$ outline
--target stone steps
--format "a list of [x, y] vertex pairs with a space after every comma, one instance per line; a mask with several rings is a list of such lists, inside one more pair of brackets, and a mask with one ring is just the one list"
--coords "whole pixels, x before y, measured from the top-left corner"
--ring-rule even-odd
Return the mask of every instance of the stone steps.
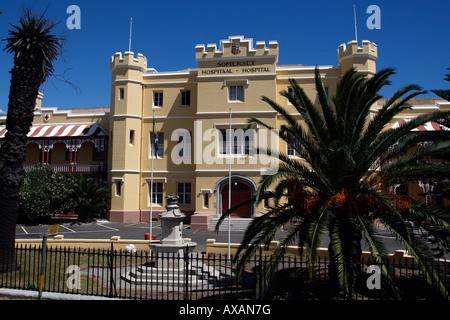
[[[126, 273], [121, 275], [121, 278], [131, 284], [138, 285], [149, 284], [159, 286], [178, 288], [184, 288], [186, 281], [186, 271], [183, 267], [177, 268], [158, 268], [151, 266], [138, 266]], [[228, 268], [222, 268], [219, 266], [211, 266], [201, 263], [189, 263], [188, 268], [188, 281], [190, 287], [204, 287], [213, 284], [217, 285], [229, 281], [233, 276], [232, 270]]]

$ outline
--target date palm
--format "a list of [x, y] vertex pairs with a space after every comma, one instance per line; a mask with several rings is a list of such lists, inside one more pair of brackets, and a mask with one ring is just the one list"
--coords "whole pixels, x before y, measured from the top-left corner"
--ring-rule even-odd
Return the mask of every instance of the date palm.
[[[426, 133], [411, 134], [411, 130], [426, 122], [449, 117], [450, 112], [438, 112], [422, 115], [397, 128], [386, 130], [395, 116], [410, 108], [407, 101], [423, 93], [420, 87], [412, 85], [400, 89], [375, 112], [371, 108], [381, 97], [378, 93], [383, 86], [390, 84], [389, 77], [394, 74], [394, 69], [384, 69], [372, 76], [366, 76], [352, 69], [345, 73], [338, 83], [335, 95], [328, 100], [318, 69], [315, 70], [315, 83], [320, 107], [316, 106], [294, 80], [289, 80], [294, 92], [282, 91], [281, 95], [287, 98], [299, 114], [298, 119], [277, 103], [266, 97], [262, 99], [281, 115], [284, 121], [279, 130], [279, 137], [295, 149], [300, 158], [289, 157], [281, 152], [279, 156], [280, 164], [276, 173], [262, 176], [254, 199], [257, 203], [270, 198], [272, 204], [267, 212], [254, 219], [246, 231], [237, 254], [244, 253], [238, 269], [241, 273], [248, 259], [258, 251], [261, 245], [268, 245], [275, 235], [285, 223], [294, 222], [292, 227], [274, 252], [273, 263], [267, 267], [265, 280], [261, 291], [265, 289], [276, 264], [277, 258], [283, 255], [287, 246], [297, 243], [309, 261], [311, 276], [317, 257], [317, 250], [327, 232], [330, 238], [329, 249], [330, 261], [329, 272], [349, 297], [354, 287], [362, 252], [361, 242], [363, 238], [367, 241], [375, 262], [381, 266], [381, 271], [394, 288], [394, 278], [385, 258], [388, 253], [374, 226], [375, 220], [381, 223], [401, 240], [419, 264], [423, 262], [423, 270], [430, 282], [437, 283], [442, 293], [448, 295], [446, 289], [438, 275], [425, 261], [433, 257], [424, 242], [417, 237], [408, 221], [413, 221], [416, 226], [428, 230], [442, 241], [448, 241], [450, 220], [449, 211], [414, 202], [410, 199], [388, 195], [385, 186], [439, 176], [449, 177], [449, 166], [435, 166], [419, 161], [424, 157], [450, 148], [450, 139], [439, 140], [424, 147], [416, 148], [418, 143], [430, 140]], [[249, 123], [270, 129], [274, 129], [258, 119], [250, 118]], [[432, 220], [433, 226], [424, 222]]]
[[89, 222], [98, 217], [106, 211], [109, 203], [110, 192], [109, 188], [103, 185], [103, 183], [96, 179], [89, 179], [79, 173], [71, 176], [74, 188], [72, 195], [72, 199], [74, 203], [74, 212], [78, 217], [78, 222]]
[[51, 33], [55, 25], [51, 20], [35, 14], [27, 8], [19, 21], [19, 25], [13, 25], [9, 32], [9, 37], [2, 40], [7, 42], [5, 49], [8, 53], [14, 54], [14, 65], [11, 71], [11, 79], [6, 126], [7, 131], [4, 141], [3, 165], [0, 169], [0, 270], [9, 270], [14, 264], [11, 259], [14, 246], [19, 190], [25, 175], [22, 165], [25, 157], [27, 135], [32, 124], [36, 100], [40, 87], [53, 71], [53, 63], [59, 54], [62, 38], [56, 36]]

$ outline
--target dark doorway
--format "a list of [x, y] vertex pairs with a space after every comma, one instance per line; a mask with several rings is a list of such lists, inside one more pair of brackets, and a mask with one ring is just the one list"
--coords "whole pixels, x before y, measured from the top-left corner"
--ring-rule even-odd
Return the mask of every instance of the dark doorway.
[[[246, 200], [248, 200], [251, 196], [251, 190], [250, 186], [245, 183], [238, 181], [231, 181], [231, 207], [232, 207]], [[247, 204], [235, 210], [231, 215], [232, 218], [251, 218], [251, 209], [252, 203], [247, 203]], [[228, 183], [222, 187], [222, 214], [229, 209], [228, 205], [229, 187]]]

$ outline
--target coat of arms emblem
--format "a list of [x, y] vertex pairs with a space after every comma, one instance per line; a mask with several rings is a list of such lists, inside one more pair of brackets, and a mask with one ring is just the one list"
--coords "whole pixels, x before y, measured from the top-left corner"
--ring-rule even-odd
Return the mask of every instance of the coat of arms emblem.
[[239, 46], [240, 48], [239, 43], [232, 43], [232, 47], [231, 50], [232, 54], [239, 54], [241, 52], [239, 48]]

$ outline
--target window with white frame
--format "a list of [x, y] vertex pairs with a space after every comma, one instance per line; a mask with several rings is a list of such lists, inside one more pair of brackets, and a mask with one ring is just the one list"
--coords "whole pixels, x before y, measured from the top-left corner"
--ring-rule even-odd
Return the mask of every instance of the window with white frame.
[[152, 195], [150, 198], [150, 201], [154, 204], [162, 205], [163, 201], [163, 182], [153, 182], [153, 188], [150, 188], [149, 192], [149, 196]]
[[189, 182], [180, 182], [178, 183], [177, 184], [177, 192], [178, 198], [179, 196], [178, 203], [181, 205], [190, 205], [191, 203], [191, 183]]
[[162, 107], [163, 105], [163, 92], [159, 91], [155, 91], [153, 94], [153, 106], [158, 107]]
[[244, 102], [244, 85], [229, 85], [228, 89], [229, 91], [229, 101], [235, 101]]
[[[163, 158], [164, 150], [164, 133], [162, 132], [158, 132], [157, 135], [157, 157], [159, 158]], [[153, 132], [150, 132], [150, 153], [151, 157], [155, 157], [156, 147], [154, 142], [155, 142], [154, 136]]]
[[222, 155], [226, 154], [230, 154], [230, 140], [231, 142], [231, 155], [252, 155], [256, 151], [255, 146], [255, 129], [249, 129], [245, 130], [241, 128], [232, 128], [230, 134], [230, 129], [219, 129], [219, 140], [220, 146], [219, 150]]
[[287, 155], [289, 156], [300, 157], [300, 155], [291, 145], [287, 144]]
[[291, 143], [291, 144], [287, 142], [287, 147], [286, 152], [288, 156], [296, 157], [300, 157], [301, 156], [299, 152], [296, 150], [299, 150], [299, 146], [298, 142], [293, 139], [290, 140], [294, 140]]
[[123, 178], [113, 178], [112, 181], [115, 186], [115, 196], [120, 197], [122, 193], [122, 188]]

